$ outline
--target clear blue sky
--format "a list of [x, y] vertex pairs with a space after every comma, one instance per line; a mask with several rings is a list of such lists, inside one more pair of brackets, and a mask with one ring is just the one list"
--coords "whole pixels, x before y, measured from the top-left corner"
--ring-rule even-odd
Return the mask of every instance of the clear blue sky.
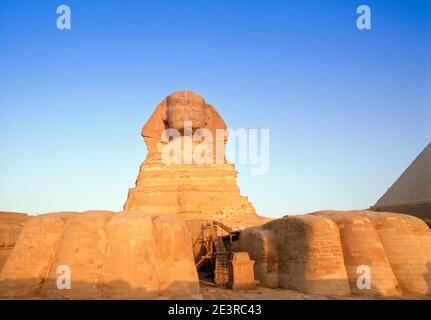
[[[0, 210], [27, 212], [33, 214], [52, 211], [97, 209], [120, 210], [127, 196], [127, 189], [133, 186], [146, 149], [140, 134], [141, 127], [162, 98], [173, 91], [187, 88], [198, 92], [217, 108], [231, 128], [270, 128], [270, 166], [267, 176], [252, 176], [248, 167], [240, 164], [238, 180], [242, 193], [248, 196], [260, 214], [275, 217], [290, 213], [303, 213], [320, 209], [365, 209], [379, 198], [431, 139], [431, 1], [270, 1], [238, 0], [226, 1], [37, 1], [1, 0], [0, 6]], [[356, 28], [356, 8], [361, 4], [370, 5], [372, 15], [372, 30], [360, 31]], [[56, 28], [56, 7], [61, 4], [69, 5], [72, 12], [72, 29], [61, 31]]]

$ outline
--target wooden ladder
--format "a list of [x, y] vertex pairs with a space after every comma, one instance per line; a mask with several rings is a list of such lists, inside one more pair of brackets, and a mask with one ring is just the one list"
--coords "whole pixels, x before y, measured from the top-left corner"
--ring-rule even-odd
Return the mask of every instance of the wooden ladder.
[[228, 253], [224, 244], [222, 236], [218, 236], [217, 231], [217, 226], [213, 224], [211, 226], [211, 234], [213, 241], [215, 249], [216, 258], [215, 259], [215, 277], [214, 281], [217, 286], [224, 286], [227, 284], [229, 276], [228, 265]]

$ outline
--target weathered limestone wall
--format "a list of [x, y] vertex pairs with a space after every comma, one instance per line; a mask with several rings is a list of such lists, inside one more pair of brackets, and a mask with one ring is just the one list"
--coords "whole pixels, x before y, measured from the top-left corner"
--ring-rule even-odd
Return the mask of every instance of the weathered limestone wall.
[[21, 232], [24, 224], [31, 218], [24, 213], [4, 212], [0, 212], [0, 271], [1, 271], [15, 244], [18, 239]]
[[35, 217], [28, 221], [23, 229], [19, 238], [11, 254], [5, 264], [0, 274], [0, 296], [12, 297], [39, 294], [42, 287], [43, 282], [47, 279], [53, 258], [65, 223], [64, 215], [44, 215]]
[[344, 263], [341, 243], [338, 229], [335, 223], [328, 219], [309, 215], [305, 215], [279, 219], [266, 224], [264, 227], [276, 232], [279, 252], [278, 281], [280, 287], [294, 289], [304, 293], [319, 294], [325, 294], [348, 295], [350, 292], [347, 274]]
[[278, 267], [279, 263], [278, 248], [278, 243], [276, 237], [276, 233], [270, 230], [265, 230], [260, 226], [258, 227], [246, 229], [240, 233], [241, 235], [235, 246], [234, 250], [239, 252], [243, 251], [249, 253], [250, 259], [255, 260], [254, 270], [255, 278], [259, 280], [260, 285], [270, 288], [278, 288]]
[[[344, 260], [352, 294], [369, 295], [396, 296], [401, 294], [400, 288], [378, 234], [373, 223], [369, 218], [353, 212], [347, 215], [336, 212], [323, 212], [321, 213], [314, 213], [314, 215], [327, 217], [336, 223], [339, 229], [343, 251]], [[370, 290], [361, 290], [357, 288], [358, 268], [360, 265], [365, 265], [371, 268], [372, 272], [372, 285]]]
[[[407, 215], [388, 213], [379, 213], [365, 210], [344, 212], [336, 211], [323, 211], [305, 215], [292, 216], [274, 220], [258, 228], [251, 228], [243, 230], [240, 235], [240, 239], [236, 245], [236, 249], [247, 251], [254, 260], [259, 261], [264, 260], [268, 252], [260, 251], [251, 243], [256, 243], [252, 235], [260, 230], [270, 230], [276, 234], [276, 245], [271, 248], [278, 248], [278, 286], [297, 290], [308, 294], [345, 295], [354, 294], [376, 296], [418, 295], [431, 293], [431, 232], [425, 223], [417, 218]], [[371, 271], [371, 289], [361, 289], [356, 286], [359, 277], [358, 266], [368, 266]], [[255, 276], [263, 285], [268, 286], [265, 273], [255, 271]]]
[[197, 276], [192, 248], [192, 240], [189, 235], [187, 227], [182, 218], [171, 216], [157, 216], [153, 218], [154, 231], [156, 243], [156, 255], [158, 263], [158, 268], [160, 276], [160, 290], [162, 294], [174, 297], [185, 295], [192, 295], [199, 292], [199, 285], [196, 280]]
[[[87, 213], [70, 216], [66, 221], [59, 241], [55, 249], [55, 255], [51, 265], [49, 274], [48, 281], [44, 282], [43, 290], [43, 294], [52, 298], [71, 298], [78, 296], [83, 299], [102, 298], [102, 291], [104, 272], [104, 259], [106, 247], [106, 224], [113, 214], [107, 211], [92, 211]], [[71, 270], [73, 282], [71, 290], [58, 290], [56, 286], [57, 272], [57, 268], [63, 265], [68, 266]]]
[[158, 294], [160, 281], [159, 270], [157, 264], [156, 249], [156, 245], [151, 217], [141, 215], [125, 214], [117, 214], [109, 222], [107, 226], [107, 234], [108, 244], [105, 259], [105, 274], [104, 295], [110, 297], [119, 299], [128, 298], [141, 298], [150, 297]]
[[[62, 213], [37, 216], [27, 223], [13, 251], [0, 274], [0, 297], [38, 296], [47, 298], [78, 299], [111, 298], [151, 298], [159, 295], [174, 296], [181, 292], [183, 297], [199, 294], [198, 278], [194, 263], [191, 240], [184, 221], [179, 218], [148, 216], [140, 212], [126, 212], [117, 214], [106, 211], [90, 211], [83, 213]], [[71, 272], [71, 289], [58, 290], [57, 285], [58, 274], [56, 268], [67, 265]]]
[[202, 218], [219, 221], [236, 229], [263, 223], [270, 220], [257, 215], [253, 206], [246, 197], [240, 194], [240, 190], [236, 182], [237, 172], [232, 164], [228, 163], [220, 164], [178, 164], [166, 165], [162, 163], [145, 161], [140, 168], [140, 172], [136, 181], [136, 187], [129, 189], [128, 198], [124, 206], [125, 210], [137, 210], [151, 214], [161, 214], [180, 215], [185, 217]]
[[418, 218], [406, 215], [395, 215], [384, 213], [380, 215], [376, 214], [371, 218], [379, 235], [379, 237], [383, 245], [388, 259], [400, 285], [402, 292], [406, 294], [431, 294], [431, 257], [429, 254], [429, 244], [431, 240], [431, 232], [423, 221]]

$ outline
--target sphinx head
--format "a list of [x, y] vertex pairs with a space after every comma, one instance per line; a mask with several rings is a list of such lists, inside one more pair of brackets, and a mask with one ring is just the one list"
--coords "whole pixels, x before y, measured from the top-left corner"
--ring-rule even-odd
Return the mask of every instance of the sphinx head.
[[[165, 144], [172, 139], [179, 133], [180, 137], [189, 136], [196, 138], [193, 143], [200, 143], [205, 142], [207, 146], [211, 143], [214, 157], [220, 157], [221, 161], [225, 161], [224, 154], [224, 146], [227, 141], [227, 134], [220, 136], [217, 135], [217, 130], [221, 130], [226, 133], [227, 128], [226, 124], [215, 108], [206, 102], [202, 96], [189, 90], [175, 92], [164, 98], [159, 104], [143, 127], [141, 134], [144, 138], [148, 151], [147, 156], [147, 160], [160, 160], [160, 143]], [[217, 149], [217, 145], [222, 146], [222, 151]], [[210, 132], [212, 140], [208, 138]], [[174, 136], [170, 135], [174, 132]], [[167, 129], [174, 129], [172, 131]]]
[[174, 92], [166, 98], [166, 109], [164, 110], [162, 118], [169, 128], [175, 129], [184, 134], [184, 126], [186, 122], [191, 122], [192, 129], [193, 133], [197, 129], [205, 127], [209, 120], [211, 114], [203, 97], [189, 90]]

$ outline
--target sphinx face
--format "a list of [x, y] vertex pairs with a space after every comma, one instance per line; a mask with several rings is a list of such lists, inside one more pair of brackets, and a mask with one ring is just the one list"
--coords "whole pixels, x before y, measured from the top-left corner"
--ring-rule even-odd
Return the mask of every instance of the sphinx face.
[[204, 99], [199, 95], [190, 91], [182, 91], [171, 94], [167, 99], [167, 105], [166, 118], [169, 128], [175, 129], [184, 134], [184, 128], [185, 122], [191, 122], [192, 129], [193, 133], [197, 129], [204, 127], [208, 119], [208, 113], [206, 104]]

